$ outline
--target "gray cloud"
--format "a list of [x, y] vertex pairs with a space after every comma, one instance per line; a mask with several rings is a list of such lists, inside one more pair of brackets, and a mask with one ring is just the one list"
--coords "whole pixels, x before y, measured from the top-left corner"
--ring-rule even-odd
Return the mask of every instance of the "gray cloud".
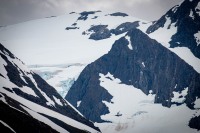
[[113, 12], [118, 11], [125, 12], [132, 16], [146, 20], [156, 20], [168, 10], [175, 5], [181, 2], [183, 0], [0, 0], [0, 25], [5, 25], [12, 24], [29, 20], [41, 18], [54, 15], [60, 15], [73, 11], [80, 12], [86, 10], [99, 10]]

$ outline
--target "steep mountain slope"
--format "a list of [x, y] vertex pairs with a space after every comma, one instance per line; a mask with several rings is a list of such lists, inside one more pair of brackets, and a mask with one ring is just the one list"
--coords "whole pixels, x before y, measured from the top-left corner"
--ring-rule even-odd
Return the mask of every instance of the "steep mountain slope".
[[[114, 43], [112, 49], [108, 53], [97, 60], [93, 63], [89, 64], [82, 72], [69, 91], [66, 98], [72, 105], [76, 106], [79, 111], [87, 118], [93, 121], [98, 122], [105, 122], [107, 119], [102, 119], [103, 115], [107, 115], [108, 114], [112, 115], [118, 112], [111, 112], [110, 108], [106, 103], [113, 106], [116, 104], [111, 100], [116, 98], [100, 83], [104, 82], [100, 80], [101, 74], [105, 75], [109, 73], [115, 78], [119, 78], [122, 84], [131, 85], [141, 90], [144, 94], [148, 95], [150, 92], [155, 95], [154, 103], [160, 103], [164, 106], [171, 107], [173, 104], [178, 105], [186, 104], [189, 108], [194, 109], [194, 105], [199, 104], [199, 103], [194, 104], [200, 96], [200, 74], [195, 71], [191, 66], [186, 63], [175, 54], [171, 52], [160, 44], [150, 38], [138, 29], [135, 29], [128, 32], [125, 37], [121, 38]], [[118, 107], [119, 113], [116, 117], [120, 114], [121, 106], [123, 107], [124, 102], [121, 102]], [[104, 77], [113, 80], [110, 76], [106, 76]], [[184, 112], [181, 116], [184, 117]], [[123, 90], [121, 95], [123, 97]], [[132, 115], [135, 113], [131, 111]], [[177, 123], [182, 121], [180, 119]], [[121, 93], [116, 91], [115, 93]], [[195, 111], [200, 111], [196, 110], [192, 113], [195, 113]], [[123, 87], [119, 89], [124, 89]], [[172, 113], [171, 115], [176, 115]], [[189, 115], [192, 117], [192, 114]], [[131, 100], [135, 100], [134, 98]], [[175, 131], [175, 127], [173, 130]]]
[[141, 25], [140, 29], [144, 32], [146, 32], [151, 38], [155, 39], [170, 50], [175, 53], [193, 67], [196, 71], [200, 73], [200, 41], [200, 13], [199, 15], [200, 7], [200, 1], [198, 0], [184, 0], [183, 2], [178, 5], [177, 5], [172, 8], [158, 20], [154, 22], [153, 23], [153, 24], [150, 23]]
[[[84, 130], [92, 132], [97, 132], [98, 128], [94, 127], [93, 123], [92, 123], [87, 120], [71, 107], [69, 103], [62, 98], [56, 91], [55, 89], [46, 83], [43, 79], [33, 72], [27, 69], [27, 68], [23, 63], [1, 44], [0, 45], [0, 54], [1, 56], [0, 61], [1, 65], [0, 74], [0, 78], [1, 82], [0, 87], [1, 87], [0, 91], [1, 99], [0, 97], [1, 105], [1, 120], [8, 125], [10, 125], [12, 129], [16, 132], [26, 132], [29, 128], [33, 129], [34, 126], [39, 128], [29, 132], [37, 132], [42, 131], [40, 132], [48, 131], [57, 132], [55, 131], [62, 132], [84, 132]], [[27, 127], [21, 129], [24, 123]], [[21, 119], [22, 123], [17, 121]], [[11, 122], [15, 121], [16, 125]]]

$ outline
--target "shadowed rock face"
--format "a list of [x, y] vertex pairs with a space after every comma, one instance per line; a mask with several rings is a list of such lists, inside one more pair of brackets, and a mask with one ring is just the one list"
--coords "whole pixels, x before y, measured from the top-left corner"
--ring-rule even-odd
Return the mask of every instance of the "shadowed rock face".
[[189, 123], [189, 127], [196, 129], [199, 131], [200, 129], [200, 116], [196, 116], [192, 118]]
[[[30, 133], [43, 132], [58, 133], [57, 131], [53, 129], [49, 126], [44, 123], [39, 121], [31, 116], [21, 107], [20, 108], [20, 103], [14, 100], [13, 100], [5, 95], [3, 96], [6, 97], [6, 101], [9, 102], [10, 105], [12, 105], [12, 107], [18, 108], [18, 109], [23, 110], [24, 113], [21, 112], [16, 110], [16, 109], [12, 108], [6, 104], [4, 102], [0, 101], [0, 117], [1, 121], [5, 122], [8, 125], [17, 133], [24, 133], [28, 132]], [[14, 133], [11, 130], [0, 123], [0, 129], [4, 131], [1, 132], [10, 133]], [[0, 97], [2, 97], [3, 94], [0, 93]]]
[[[171, 22], [171, 23], [175, 23], [175, 25], [177, 28], [177, 33], [173, 35], [171, 39], [173, 39], [168, 43], [170, 43], [170, 47], [174, 48], [175, 47], [188, 47], [196, 57], [200, 58], [200, 45], [198, 46], [195, 39], [194, 34], [200, 31], [200, 17], [198, 13], [197, 13], [199, 9], [196, 8], [198, 3], [200, 0], [196, 0], [190, 1], [191, 0], [186, 0], [178, 7], [176, 6], [171, 9], [157, 21], [146, 30], [148, 31], [146, 31], [148, 34], [153, 32], [160, 28], [160, 27], [164, 27], [164, 25], [166, 22], [166, 17], [170, 18]], [[191, 15], [192, 12], [193, 17], [189, 16]], [[167, 27], [170, 28], [170, 27], [171, 26]]]
[[[150, 38], [144, 33], [137, 29], [133, 29], [127, 33], [130, 38], [132, 50], [128, 47], [129, 41], [124, 37], [121, 38], [114, 43], [112, 49], [108, 53], [86, 67], [82, 72], [77, 80], [71, 88], [67, 94], [66, 99], [73, 105], [87, 118], [93, 121], [102, 122], [100, 116], [109, 112], [103, 101], [111, 102], [112, 96], [104, 88], [100, 86], [99, 73], [106, 74], [109, 72], [116, 78], [118, 78], [124, 83], [128, 85], [132, 85], [137, 88], [141, 89], [145, 94], [149, 94], [149, 90], [152, 90], [155, 95], [155, 103], [160, 103], [164, 106], [170, 107], [173, 103], [170, 101], [173, 96], [173, 91], [179, 92], [183, 90], [188, 87], [188, 94], [186, 95], [184, 103], [186, 103], [188, 107], [193, 108], [193, 103], [196, 99], [196, 97], [200, 97], [200, 76], [191, 66], [186, 63], [175, 54], [170, 51], [154, 40]], [[77, 101], [81, 101], [80, 107], [77, 107]]]

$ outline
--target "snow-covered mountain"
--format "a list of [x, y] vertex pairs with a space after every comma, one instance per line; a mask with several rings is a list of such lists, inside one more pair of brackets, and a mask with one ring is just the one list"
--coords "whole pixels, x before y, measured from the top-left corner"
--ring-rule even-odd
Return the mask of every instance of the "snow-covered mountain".
[[19, 59], [1, 44], [0, 45], [0, 54], [1, 56], [0, 61], [1, 65], [0, 74], [0, 82], [1, 80], [0, 89], [0, 102], [1, 106], [0, 111], [0, 118], [1, 128], [15, 132], [77, 132], [98, 132], [98, 128], [94, 127], [93, 123], [84, 118], [81, 114], [77, 111], [65, 100], [59, 95], [53, 87], [48, 84], [39, 76], [35, 73], [29, 70], [20, 59]]
[[130, 28], [138, 26], [136, 21], [139, 21], [139, 19], [129, 16], [124, 16], [124, 14], [116, 13], [112, 14], [104, 12], [96, 11], [87, 11], [80, 13], [73, 12], [61, 16], [53, 17], [31, 21], [26, 22], [14, 25], [4, 27], [0, 28], [0, 39], [1, 43], [5, 45], [9, 50], [15, 54], [27, 64], [29, 65], [40, 64], [70, 64], [74, 63], [89, 64], [108, 52], [111, 48], [114, 41], [118, 39], [122, 36], [120, 33], [124, 33]]
[[[168, 132], [195, 132], [195, 130], [190, 129], [188, 125], [193, 116], [199, 116], [200, 78], [200, 74], [197, 72], [189, 65], [173, 53], [159, 43], [149, 37], [141, 31], [137, 29], [133, 29], [126, 34], [126, 35], [115, 42], [112, 48], [108, 53], [86, 67], [72, 86], [67, 94], [66, 99], [73, 105], [87, 118], [95, 122], [100, 125], [102, 131], [109, 132], [111, 127], [116, 131], [127, 132], [147, 132], [158, 132], [161, 130]], [[141, 129], [141, 125], [144, 126], [144, 121], [147, 128]], [[159, 115], [155, 116], [152, 114], [158, 111]], [[112, 124], [105, 124], [107, 122], [112, 122]], [[97, 123], [105, 122], [102, 125]], [[173, 116], [180, 117], [177, 119]], [[177, 116], [177, 112], [179, 112], [179, 116]], [[120, 127], [117, 126], [119, 122]], [[134, 128], [131, 127], [133, 123]], [[162, 122], [159, 121], [163, 118]], [[173, 126], [171, 125], [173, 120]]]
[[[200, 25], [200, 5], [199, 0], [186, 0], [184, 1], [178, 5], [177, 5], [172, 8], [164, 15], [158, 20], [153, 23], [147, 30], [146, 33], [151, 34], [158, 34], [159, 30], [164, 29], [167, 31], [164, 33], [164, 38], [165, 38], [168, 33], [171, 40], [167, 40], [169, 41], [170, 48], [179, 47], [186, 47], [191, 50], [191, 51], [196, 57], [200, 58], [200, 45], [199, 47], [200, 41], [200, 31], [199, 33]], [[166, 29], [168, 29], [168, 31], [173, 31], [174, 33], [173, 34], [169, 34]], [[165, 40], [162, 38], [160, 38], [160, 40]]]
[[[85, 68], [70, 89], [66, 97], [85, 117], [95, 122], [100, 127], [103, 132], [167, 132], [198, 132], [192, 128], [200, 129], [199, 121], [200, 117], [199, 114], [200, 82], [200, 60], [198, 54], [200, 53], [199, 48], [199, 30], [200, 32], [199, 10], [200, 0], [186, 0], [169, 10], [161, 19], [152, 23], [143, 23], [139, 22], [139, 26], [134, 27], [114, 43], [110, 51], [94, 62], [85, 67]], [[191, 14], [193, 11], [193, 17]]]
[[[158, 20], [153, 22], [149, 22], [132, 17], [120, 12], [111, 13], [107, 13], [99, 11], [85, 11], [80, 13], [72, 12], [63, 16], [51, 17], [0, 28], [0, 41], [27, 63], [32, 64], [39, 64], [30, 67], [33, 71], [37, 73], [51, 85], [79, 111], [89, 120], [95, 122], [95, 126], [99, 127], [103, 133], [113, 133], [117, 132], [126, 133], [147, 133], [164, 132], [191, 133], [199, 132], [200, 128], [200, 60], [199, 52], [200, 28], [200, 0], [186, 0], [171, 9]], [[58, 65], [47, 65], [52, 64], [67, 64], [62, 66]], [[55, 103], [51, 95], [47, 96]], [[87, 64], [83, 66], [75, 65], [75, 64]], [[32, 71], [30, 75], [35, 75]], [[48, 64], [42, 66], [40, 64]], [[90, 127], [94, 127], [88, 124]]]
[[180, 3], [180, 4], [173, 7], [165, 14], [158, 20], [153, 22], [152, 24], [150, 23], [144, 24], [139, 27], [139, 29], [148, 34], [151, 38], [156, 40], [171, 51], [175, 53], [182, 59], [193, 67], [196, 71], [200, 73], [200, 42], [199, 43], [200, 37], [200, 13], [199, 15], [200, 5], [199, 0], [184, 0], [184, 1]]

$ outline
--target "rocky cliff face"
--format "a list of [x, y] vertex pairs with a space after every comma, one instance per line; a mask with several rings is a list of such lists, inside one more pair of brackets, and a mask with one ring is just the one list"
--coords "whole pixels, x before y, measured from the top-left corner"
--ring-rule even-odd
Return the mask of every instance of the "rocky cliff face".
[[173, 35], [170, 42], [169, 41], [170, 45], [171, 48], [178, 47], [188, 47], [196, 57], [200, 58], [200, 39], [199, 41], [200, 35], [200, 1], [198, 0], [185, 0], [179, 5], [174, 6], [172, 9], [171, 9], [157, 21], [156, 21], [147, 29], [146, 33], [152, 33], [156, 31], [158, 29], [164, 27], [167, 21], [167, 18], [171, 20], [171, 22], [168, 27], [169, 30], [174, 22], [175, 24], [175, 28], [176, 26], [177, 30], [176, 34]]
[[[152, 90], [152, 93], [156, 95], [155, 98], [155, 103], [160, 103], [164, 106], [170, 107], [173, 104], [179, 104], [186, 103], [188, 107], [193, 108], [193, 104], [196, 99], [196, 97], [200, 97], [200, 74], [195, 71], [191, 66], [186, 63], [175, 54], [170, 51], [154, 40], [150, 38], [144, 33], [137, 29], [133, 29], [126, 34], [126, 36], [121, 38], [114, 43], [112, 49], [108, 53], [86, 67], [82, 72], [77, 80], [71, 88], [67, 94], [66, 99], [71, 103], [87, 118], [93, 121], [102, 122], [100, 116], [109, 112], [106, 106], [102, 101], [111, 102], [112, 97], [104, 88], [100, 86], [99, 73], [105, 74], [110, 73], [116, 78], [119, 78], [124, 84], [131, 85], [142, 90], [145, 94], [149, 94], [149, 91]], [[173, 92], [180, 92], [187, 88], [188, 88], [188, 92], [186, 96], [185, 95], [185, 100], [180, 103], [172, 102], [172, 97], [174, 96]], [[78, 107], [77, 105], [77, 101], [82, 101]]]

